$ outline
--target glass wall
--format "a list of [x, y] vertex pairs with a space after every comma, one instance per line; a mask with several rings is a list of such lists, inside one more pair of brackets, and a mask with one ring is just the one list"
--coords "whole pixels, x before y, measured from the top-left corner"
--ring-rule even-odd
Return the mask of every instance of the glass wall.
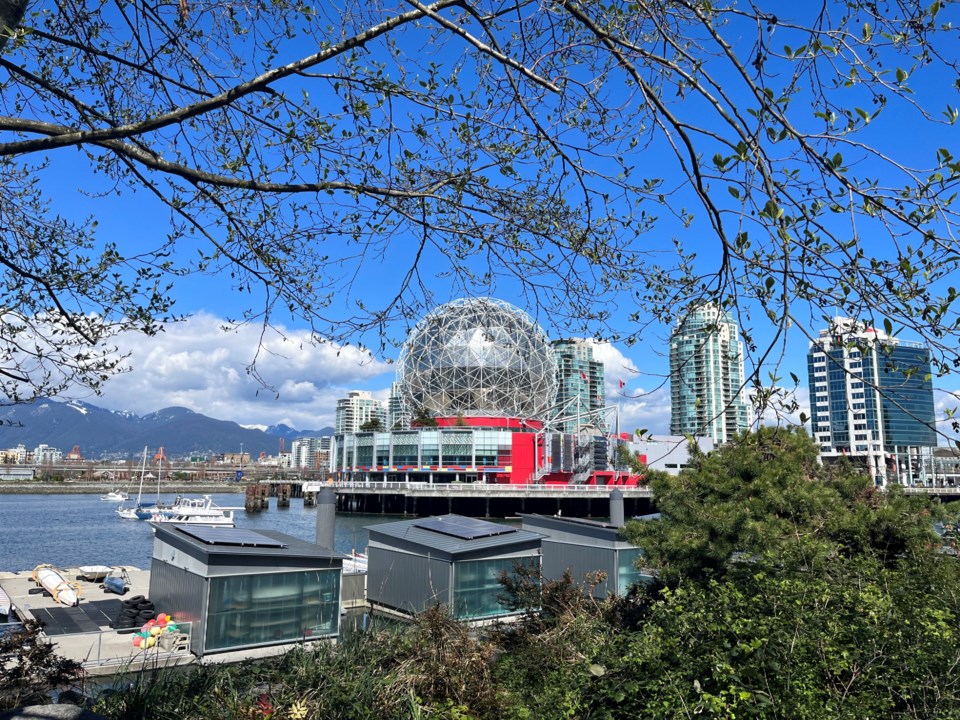
[[393, 465], [398, 467], [407, 466], [419, 466], [419, 435], [415, 432], [408, 432], [404, 433], [392, 433], [393, 451]]
[[453, 465], [467, 467], [473, 465], [473, 431], [444, 431], [441, 436], [442, 448], [442, 462], [444, 466]]
[[334, 636], [338, 633], [340, 582], [340, 569], [330, 569], [260, 575], [247, 575], [211, 578], [205, 638], [205, 651], [226, 650], [252, 646], [273, 644], [305, 638]]
[[642, 554], [641, 548], [631, 548], [629, 549], [620, 549], [617, 553], [618, 563], [617, 593], [622, 596], [626, 595], [631, 586], [643, 582], [649, 582], [652, 578], [652, 576], [641, 571], [637, 566], [638, 561]]
[[421, 449], [421, 457], [420, 462], [422, 467], [435, 467], [439, 465], [440, 461], [440, 448], [439, 443], [440, 433], [436, 430], [423, 430], [420, 435]]
[[518, 563], [531, 568], [539, 568], [540, 560], [539, 556], [522, 558], [507, 558], [457, 562], [454, 567], [454, 606], [453, 613], [455, 618], [467, 620], [494, 616], [503, 614], [507, 611], [498, 601], [499, 596], [503, 594], [503, 588], [498, 581], [501, 573], [513, 573]]

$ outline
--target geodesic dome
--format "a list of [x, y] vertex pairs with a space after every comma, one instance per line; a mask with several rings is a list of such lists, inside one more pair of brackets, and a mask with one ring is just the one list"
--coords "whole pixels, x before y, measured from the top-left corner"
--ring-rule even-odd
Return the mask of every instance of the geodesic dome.
[[493, 298], [458, 299], [437, 308], [417, 323], [404, 345], [399, 357], [397, 378], [406, 412], [413, 416], [419, 408], [436, 417], [472, 416], [541, 419], [555, 401], [557, 389], [556, 362], [553, 350], [544, 331], [523, 312], [510, 304]]

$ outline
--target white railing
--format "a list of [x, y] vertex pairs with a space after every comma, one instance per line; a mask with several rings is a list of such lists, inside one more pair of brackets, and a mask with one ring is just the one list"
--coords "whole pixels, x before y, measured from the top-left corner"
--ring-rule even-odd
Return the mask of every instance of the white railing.
[[378, 481], [361, 481], [337, 481], [333, 483], [335, 489], [392, 492], [423, 491], [448, 494], [474, 495], [479, 494], [556, 495], [560, 493], [574, 495], [597, 494], [607, 494], [615, 487], [626, 493], [651, 494], [649, 487], [572, 484], [514, 484], [468, 483], [461, 482], [441, 483]]

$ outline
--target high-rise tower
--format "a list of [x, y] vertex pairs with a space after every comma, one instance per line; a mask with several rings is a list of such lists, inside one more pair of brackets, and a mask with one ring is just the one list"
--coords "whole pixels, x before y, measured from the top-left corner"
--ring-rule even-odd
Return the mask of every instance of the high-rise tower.
[[587, 339], [564, 339], [551, 342], [557, 361], [557, 376], [558, 384], [556, 406], [556, 415], [559, 419], [555, 430], [560, 432], [577, 433], [584, 425], [605, 431], [606, 425], [602, 410], [604, 406], [604, 364], [594, 359], [592, 345]]
[[893, 481], [904, 483], [925, 482], [932, 464], [930, 448], [936, 447], [935, 414], [929, 349], [921, 344], [892, 338], [867, 324], [846, 318], [835, 318], [811, 345], [807, 358], [813, 435], [819, 445], [822, 459], [848, 457], [864, 464], [878, 483]]
[[675, 435], [691, 435], [711, 438], [715, 444], [729, 442], [736, 433], [746, 431], [750, 424], [750, 409], [744, 389], [744, 370], [743, 349], [737, 325], [729, 314], [710, 302], [692, 308], [685, 317], [679, 319], [670, 340], [671, 418], [671, 433]]
[[347, 398], [338, 399], [335, 414], [335, 431], [339, 433], [350, 432], [358, 432], [363, 425], [374, 418], [379, 418], [382, 429], [386, 429], [387, 415], [383, 404], [373, 398], [372, 393], [368, 391], [350, 391]]

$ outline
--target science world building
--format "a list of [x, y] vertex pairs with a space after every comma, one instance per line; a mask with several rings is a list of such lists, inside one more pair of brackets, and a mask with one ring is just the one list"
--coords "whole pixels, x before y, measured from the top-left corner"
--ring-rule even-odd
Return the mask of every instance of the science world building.
[[548, 335], [524, 312], [505, 302], [491, 298], [470, 298], [440, 306], [417, 323], [399, 355], [396, 387], [403, 406], [403, 420], [386, 431], [336, 433], [332, 441], [330, 471], [337, 481], [391, 482], [568, 483], [633, 483], [637, 481], [610, 469], [610, 442], [597, 415], [577, 410], [573, 423], [557, 405], [559, 381], [557, 357]]

